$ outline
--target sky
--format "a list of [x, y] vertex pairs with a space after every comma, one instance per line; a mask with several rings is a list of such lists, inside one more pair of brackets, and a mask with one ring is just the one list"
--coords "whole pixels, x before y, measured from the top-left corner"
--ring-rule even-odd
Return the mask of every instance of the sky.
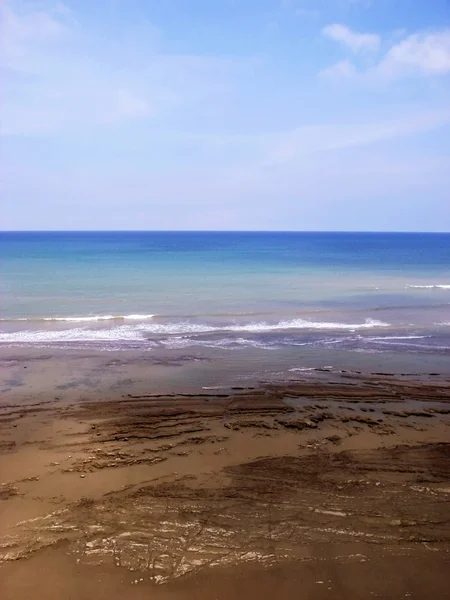
[[283, 230], [450, 231], [450, 0], [97, 0], [34, 1], [0, 0], [1, 132], [0, 163], [0, 230]]

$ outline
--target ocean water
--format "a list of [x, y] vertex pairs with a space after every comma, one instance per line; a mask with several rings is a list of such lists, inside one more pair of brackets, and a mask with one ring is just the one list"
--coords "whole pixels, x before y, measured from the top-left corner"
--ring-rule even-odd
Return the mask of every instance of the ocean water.
[[269, 351], [303, 347], [341, 348], [352, 351], [450, 354], [450, 234], [210, 232], [2, 232], [0, 236], [1, 277], [0, 347], [98, 348], [103, 350], [217, 348], [232, 352], [251, 347]]

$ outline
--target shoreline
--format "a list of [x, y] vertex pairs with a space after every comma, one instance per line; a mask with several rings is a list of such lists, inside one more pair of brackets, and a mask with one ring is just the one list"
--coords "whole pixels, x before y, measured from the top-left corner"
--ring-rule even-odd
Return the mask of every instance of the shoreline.
[[268, 384], [287, 385], [298, 382], [329, 381], [361, 376], [378, 377], [394, 377], [401, 379], [450, 384], [450, 363], [448, 355], [430, 354], [408, 354], [397, 352], [370, 353], [337, 349], [332, 344], [329, 349], [294, 346], [274, 351], [258, 348], [235, 350], [196, 347], [183, 349], [120, 350], [108, 351], [96, 349], [65, 349], [29, 346], [18, 348], [0, 347], [0, 390], [3, 398], [23, 403], [39, 400], [81, 401], [103, 397], [115, 399], [125, 394], [170, 393], [197, 393], [217, 389], [229, 391], [236, 387], [261, 387]]
[[148, 376], [146, 389], [95, 387], [88, 393], [69, 388], [43, 392], [33, 400], [28, 394], [3, 396], [0, 414], [0, 580], [7, 599], [30, 597], [29, 581], [43, 568], [61, 587], [50, 590], [45, 582], [34, 582], [37, 597], [59, 598], [57, 590], [81, 589], [86, 596], [145, 598], [243, 598], [252, 594], [265, 598], [283, 588], [282, 597], [322, 598], [367, 597], [370, 591], [382, 598], [401, 597], [424, 598], [424, 589], [435, 598], [448, 597], [444, 565], [450, 550], [450, 522], [448, 511], [450, 468], [450, 387], [447, 375], [332, 372], [318, 368], [313, 377], [298, 381], [204, 391], [159, 390]]

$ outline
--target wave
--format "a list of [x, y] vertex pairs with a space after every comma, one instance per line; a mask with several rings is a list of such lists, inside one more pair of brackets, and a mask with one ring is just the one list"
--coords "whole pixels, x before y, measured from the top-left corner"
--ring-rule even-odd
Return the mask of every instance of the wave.
[[389, 327], [389, 324], [378, 320], [368, 318], [362, 323], [353, 324], [334, 322], [315, 322], [302, 319], [296, 319], [289, 321], [281, 321], [276, 324], [258, 323], [239, 326], [232, 326], [225, 328], [225, 330], [236, 331], [253, 331], [258, 332], [278, 330], [289, 329], [311, 329], [348, 330], [352, 330], [381, 327]]
[[[219, 326], [186, 322], [164, 323], [137, 323], [133, 325], [122, 325], [109, 328], [98, 328], [80, 327], [61, 330], [28, 330], [0, 333], [0, 343], [22, 343], [80, 341], [111, 341], [115, 340], [132, 341], [146, 341], [152, 335], [166, 335], [170, 336], [181, 335], [198, 335], [218, 332], [247, 333], [262, 333], [287, 330], [347, 330], [352, 332], [356, 330], [389, 327], [389, 324], [378, 320], [368, 319], [361, 323], [317, 322], [300, 319], [295, 319], [271, 324], [266, 322]], [[110, 320], [105, 317], [97, 320]], [[138, 315], [132, 316], [139, 320]]]
[[0, 334], [0, 343], [21, 343], [25, 344], [34, 343], [41, 343], [70, 342], [74, 341], [78, 342], [113, 341], [142, 341], [143, 337], [139, 331], [128, 326], [123, 326], [110, 329], [96, 329], [77, 328], [61, 331], [44, 331], [40, 330], [36, 331], [22, 331]]
[[106, 315], [84, 316], [53, 317], [31, 317], [27, 318], [23, 317], [19, 318], [1, 318], [0, 321], [5, 322], [74, 322], [78, 323], [87, 322], [85, 323], [107, 321], [134, 320], [145, 320], [153, 318], [156, 315], [150, 314], [132, 314], [128, 315]]
[[265, 342], [258, 340], [239, 337], [239, 338], [204, 339], [198, 339], [190, 337], [185, 337], [176, 336], [164, 339], [160, 342], [165, 348], [172, 349], [182, 349], [190, 347], [194, 345], [206, 348], [216, 348], [226, 350], [233, 350], [241, 348], [257, 348], [267, 350], [276, 350], [280, 347], [275, 343]]
[[[389, 311], [412, 310], [427, 310], [427, 311], [439, 309], [448, 309], [450, 302], [443, 302], [445, 303], [430, 304], [432, 303], [422, 304], [394, 305], [380, 306], [373, 306], [369, 307], [369, 310], [375, 312]], [[363, 310], [367, 310], [366, 308]]]
[[406, 289], [410, 288], [417, 289], [449, 289], [450, 291], [450, 284], [431, 284], [429, 285], [409, 285], [405, 286]]
[[153, 318], [156, 315], [150, 314], [132, 314], [128, 315], [125, 315], [123, 318], [126, 320], [145, 320]]
[[429, 344], [413, 344], [405, 342], [396, 341], [392, 342], [387, 341], [383, 342], [379, 341], [377, 345], [384, 346], [391, 346], [392, 348], [396, 348], [400, 347], [402, 348], [406, 348], [410, 351], [418, 351], [425, 350], [433, 352], [436, 351], [444, 351], [448, 353], [450, 350], [450, 346], [439, 345]]
[[257, 323], [249, 323], [241, 325], [234, 325], [214, 326], [210, 325], [185, 322], [181, 322], [166, 324], [158, 324], [158, 323], [142, 326], [142, 330], [149, 333], [160, 334], [195, 334], [219, 332], [227, 331], [232, 332], [237, 332], [262, 333], [274, 331], [302, 329], [311, 330], [345, 330], [354, 331], [360, 329], [366, 329], [382, 327], [389, 327], [389, 324], [381, 321], [368, 318], [362, 323], [316, 322], [302, 319], [284, 320], [274, 323], [261, 322]]
[[421, 339], [423, 339], [427, 338], [432, 336], [420, 335], [406, 335], [404, 336], [372, 336], [365, 338], [366, 340], [371, 341], [398, 340]]

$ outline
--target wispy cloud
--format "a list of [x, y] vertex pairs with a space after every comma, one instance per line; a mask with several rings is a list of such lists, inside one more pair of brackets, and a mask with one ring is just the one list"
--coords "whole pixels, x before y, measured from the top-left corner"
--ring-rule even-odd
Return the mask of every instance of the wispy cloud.
[[441, 31], [417, 33], [410, 35], [398, 43], [391, 47], [377, 68], [378, 72], [383, 75], [390, 76], [397, 76], [417, 74], [432, 75], [446, 74], [450, 72], [450, 29], [446, 29]]
[[372, 0], [281, 0], [281, 4], [283, 8], [294, 8], [296, 13], [301, 16], [316, 16], [330, 12], [348, 13], [351, 9], [366, 9], [372, 7]]
[[[2, 198], [11, 228], [137, 228], [340, 228], [351, 222], [355, 228], [439, 228], [448, 216], [450, 107], [448, 102], [449, 30], [438, 27], [421, 32], [414, 29], [418, 14], [403, 18], [388, 2], [374, 2], [367, 12], [365, 0], [291, 0], [281, 5], [281, 0], [269, 0], [280, 30], [276, 35], [267, 31], [267, 3], [258, 1], [217, 0], [205, 11], [192, 10], [191, 3], [114, 0], [110, 10], [102, 12], [103, 2], [66, 0], [73, 10], [49, 0], [0, 0], [2, 15], [2, 123], [6, 136], [2, 141]], [[347, 82], [331, 89], [329, 79]], [[383, 35], [372, 26], [383, 22]], [[398, 209], [395, 223], [391, 211]]]
[[322, 34], [333, 40], [341, 43], [349, 48], [354, 52], [369, 51], [376, 51], [380, 46], [381, 39], [377, 34], [369, 33], [359, 33], [342, 24], [331, 24], [322, 29]]
[[[319, 72], [319, 77], [327, 77], [331, 79], [347, 79], [357, 77], [371, 80], [382, 78], [395, 78], [419, 75], [444, 75], [450, 72], [450, 29], [433, 31], [418, 32], [405, 37], [392, 45], [378, 60], [376, 64], [369, 67], [363, 65], [359, 68], [347, 59], [339, 62], [323, 69]], [[322, 30], [323, 34], [348, 46], [352, 51], [357, 52], [363, 48], [375, 50], [379, 48], [382, 40], [378, 35], [370, 42], [371, 35], [364, 41], [366, 34], [351, 34], [349, 29], [340, 25], [332, 25], [326, 27]], [[405, 35], [405, 30], [397, 30], [397, 35]]]
[[306, 157], [341, 150], [366, 147], [377, 143], [395, 139], [399, 139], [418, 134], [431, 131], [450, 125], [450, 108], [441, 108], [433, 110], [420, 110], [406, 105], [391, 111], [391, 116], [380, 119], [366, 116], [358, 120], [353, 119], [339, 124], [314, 124], [302, 125], [283, 132], [227, 135], [206, 134], [200, 135], [188, 134], [192, 143], [202, 145], [212, 152], [227, 145], [232, 154], [241, 155], [244, 148], [248, 157], [247, 161], [236, 168], [230, 163], [230, 168], [235, 172], [242, 170], [246, 172], [253, 169], [263, 169], [289, 163], [297, 164]]
[[2, 6], [2, 56], [0, 65], [6, 72], [7, 85], [3, 101], [2, 134], [52, 133], [131, 119], [148, 119], [170, 114], [184, 109], [194, 115], [213, 104], [220, 105], [220, 98], [226, 96], [232, 87], [233, 77], [239, 73], [244, 60], [223, 58], [219, 56], [169, 53], [161, 49], [162, 44], [155, 43], [155, 26], [138, 24], [133, 31], [128, 30], [112, 45], [78, 26], [70, 10], [59, 2], [50, 9], [36, 11], [32, 3], [16, 4], [4, 2]]
[[[367, 146], [377, 142], [403, 137], [439, 128], [450, 124], [450, 108], [436, 111], [418, 112], [410, 112], [405, 116], [397, 116], [393, 118], [369, 122], [351, 123], [339, 125], [323, 125], [303, 126], [286, 133], [266, 137], [264, 143], [266, 150], [266, 165], [286, 162], [305, 155], [357, 147]], [[404, 106], [403, 111], [408, 110]]]
[[149, 106], [147, 102], [125, 89], [120, 89], [117, 94], [117, 117], [135, 117], [146, 116], [149, 112]]
[[368, 8], [372, 6], [372, 0], [334, 0], [340, 5], [348, 8], [357, 7]]
[[295, 15], [301, 18], [315, 18], [319, 17], [321, 11], [316, 8], [301, 7], [297, 7], [296, 9], [295, 7]]
[[54, 43], [60, 40], [67, 34], [70, 24], [73, 24], [73, 18], [69, 9], [59, 2], [54, 6], [52, 11], [37, 10], [31, 6], [24, 8], [20, 11], [15, 12], [7, 2], [2, 2], [0, 6], [0, 20], [2, 24], [2, 33], [0, 38], [1, 50], [1, 63], [3, 67], [18, 70], [28, 70], [32, 69], [31, 53], [37, 48], [50, 47]]
[[347, 59], [346, 60], [340, 61], [331, 66], [321, 70], [319, 73], [319, 77], [337, 80], [346, 79], [350, 79], [354, 77], [357, 73], [355, 66]]

